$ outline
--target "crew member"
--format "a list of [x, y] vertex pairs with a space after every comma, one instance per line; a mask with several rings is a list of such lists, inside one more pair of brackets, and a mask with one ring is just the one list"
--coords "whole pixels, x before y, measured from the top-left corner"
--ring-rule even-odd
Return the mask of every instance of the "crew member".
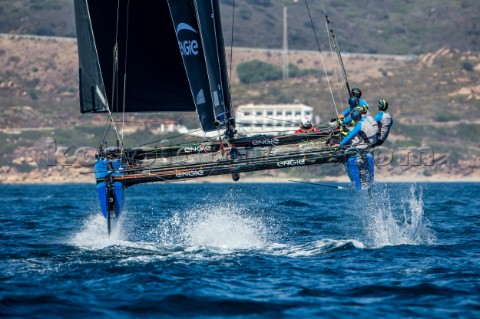
[[351, 96], [357, 97], [359, 100], [359, 106], [364, 106], [362, 107], [366, 108], [366, 113], [368, 113], [368, 107], [369, 107], [367, 102], [363, 99], [361, 99], [362, 93], [362, 91], [358, 88], [354, 88], [352, 89], [351, 90]]
[[359, 104], [359, 99], [356, 97], [353, 96], [349, 98], [348, 103], [349, 104], [343, 113], [338, 115], [338, 119], [342, 120], [347, 118]]
[[378, 126], [374, 119], [363, 112], [363, 108], [357, 108], [351, 113], [351, 117], [356, 123], [356, 125], [340, 143], [339, 146], [344, 146], [351, 143], [352, 139], [357, 136], [359, 138], [359, 142], [355, 144], [355, 148], [364, 149], [377, 143]]
[[[373, 185], [374, 177], [374, 159], [368, 148], [377, 142], [378, 126], [374, 119], [371, 117], [366, 115], [363, 107], [356, 107], [350, 116], [357, 124], [340, 143], [339, 146], [345, 146], [350, 144], [359, 151], [352, 154], [347, 154], [348, 157], [345, 163], [345, 168], [350, 179], [355, 185], [357, 189], [362, 190], [368, 189]], [[356, 141], [352, 145], [352, 140], [357, 137]]]
[[379, 100], [378, 105], [379, 113], [376, 114], [374, 118], [378, 125], [379, 131], [378, 137], [375, 146], [379, 146], [383, 144], [389, 135], [390, 129], [393, 124], [393, 120], [390, 114], [386, 112], [388, 108], [389, 104], [386, 100]]
[[309, 116], [304, 116], [301, 121], [301, 125], [300, 128], [295, 131], [295, 134], [310, 133], [318, 132], [318, 129], [313, 126]]
[[[353, 88], [351, 91], [351, 96], [349, 100], [349, 105], [342, 115], [343, 115], [343, 118], [340, 114], [339, 119], [343, 119], [344, 117], [343, 124], [347, 125], [352, 121], [351, 117], [347, 117], [353, 110], [356, 106], [359, 106], [363, 108], [367, 116], [370, 116], [368, 103], [363, 99], [361, 99], [362, 93], [362, 91], [358, 88]], [[354, 103], [356, 99], [357, 103]]]

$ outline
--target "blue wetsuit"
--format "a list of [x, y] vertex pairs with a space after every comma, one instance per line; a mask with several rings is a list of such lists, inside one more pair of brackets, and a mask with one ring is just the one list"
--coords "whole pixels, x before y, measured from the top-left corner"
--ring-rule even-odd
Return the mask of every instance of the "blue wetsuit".
[[391, 126], [393, 125], [393, 120], [390, 114], [384, 111], [380, 111], [379, 113], [375, 115], [374, 120], [378, 123], [379, 131], [378, 140], [376, 145], [381, 145], [387, 138], [389, 134]]
[[[346, 171], [351, 181], [354, 182], [356, 189], [363, 190], [369, 188], [373, 184], [374, 178], [374, 160], [371, 153], [362, 153], [349, 156], [345, 164]], [[347, 136], [340, 142], [339, 146], [344, 146], [352, 140], [355, 136], [359, 136], [361, 142], [353, 146], [357, 149], [365, 149], [369, 146], [377, 142], [378, 126], [374, 119], [369, 116], [363, 116], [357, 123], [353, 130], [349, 132]]]
[[350, 142], [355, 136], [359, 135], [363, 142], [361, 146], [364, 148], [371, 144], [375, 144], [377, 142], [378, 126], [376, 122], [369, 116], [363, 116], [356, 125], [340, 143], [339, 146], [344, 146]]
[[[349, 105], [345, 110], [343, 113], [344, 118], [345, 118], [343, 122], [345, 124], [349, 124], [352, 120], [350, 116], [349, 116], [353, 110], [353, 108]], [[365, 100], [361, 99], [359, 99], [359, 105], [357, 106], [362, 106], [367, 108], [367, 115], [370, 115], [368, 109], [368, 104]]]

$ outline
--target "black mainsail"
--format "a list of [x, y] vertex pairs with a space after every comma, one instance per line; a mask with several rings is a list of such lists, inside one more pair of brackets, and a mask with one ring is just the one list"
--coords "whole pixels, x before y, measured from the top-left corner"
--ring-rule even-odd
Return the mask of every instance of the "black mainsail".
[[75, 0], [75, 10], [78, 44], [81, 112], [132, 112], [197, 111], [202, 128], [205, 132], [215, 130], [230, 117], [230, 101], [225, 66], [225, 55], [217, 1], [172, 0], [168, 1], [88, 0]]

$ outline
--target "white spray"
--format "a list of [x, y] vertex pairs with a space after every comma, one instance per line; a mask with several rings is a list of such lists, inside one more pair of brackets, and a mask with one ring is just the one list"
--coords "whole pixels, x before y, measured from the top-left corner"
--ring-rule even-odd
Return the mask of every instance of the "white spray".
[[422, 189], [416, 190], [416, 186], [412, 185], [407, 193], [395, 188], [394, 192], [389, 192], [387, 187], [376, 191], [374, 195], [374, 202], [370, 205], [366, 220], [366, 225], [369, 239], [371, 240], [374, 247], [381, 247], [389, 245], [397, 245], [408, 244], [412, 245], [431, 244], [436, 240], [433, 232], [429, 229], [430, 223], [424, 216], [423, 203], [423, 193]]

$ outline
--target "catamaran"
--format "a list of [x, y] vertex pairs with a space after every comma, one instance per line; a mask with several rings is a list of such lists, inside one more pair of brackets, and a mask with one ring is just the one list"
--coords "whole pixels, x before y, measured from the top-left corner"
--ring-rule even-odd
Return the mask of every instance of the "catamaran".
[[[349, 176], [359, 189], [367, 189], [373, 184], [373, 158], [368, 152], [352, 148], [341, 148], [337, 146], [342, 137], [338, 126], [325, 126], [317, 132], [298, 135], [289, 134], [275, 135], [264, 134], [243, 136], [237, 131], [232, 109], [227, 67], [218, 0], [201, 1], [197, 0], [134, 1], [124, 0], [75, 0], [75, 13], [78, 45], [80, 109], [82, 113], [106, 113], [108, 121], [96, 155], [95, 176], [102, 213], [107, 220], [109, 235], [112, 218], [117, 218], [121, 213], [125, 189], [137, 184], [176, 181], [197, 178], [206, 178], [217, 175], [230, 175], [234, 181], [239, 181], [241, 173], [248, 172], [333, 163], [344, 163]], [[149, 143], [136, 147], [125, 147], [122, 130], [118, 129], [114, 114], [121, 114], [124, 122], [126, 112], [190, 112], [194, 111], [198, 114], [199, 123], [204, 133], [217, 132], [215, 139], [206, 136], [200, 141], [148, 147]], [[332, 30], [330, 30], [332, 42], [342, 69], [348, 96], [350, 91], [339, 48]], [[117, 138], [114, 146], [106, 145], [106, 132], [112, 130]]]

